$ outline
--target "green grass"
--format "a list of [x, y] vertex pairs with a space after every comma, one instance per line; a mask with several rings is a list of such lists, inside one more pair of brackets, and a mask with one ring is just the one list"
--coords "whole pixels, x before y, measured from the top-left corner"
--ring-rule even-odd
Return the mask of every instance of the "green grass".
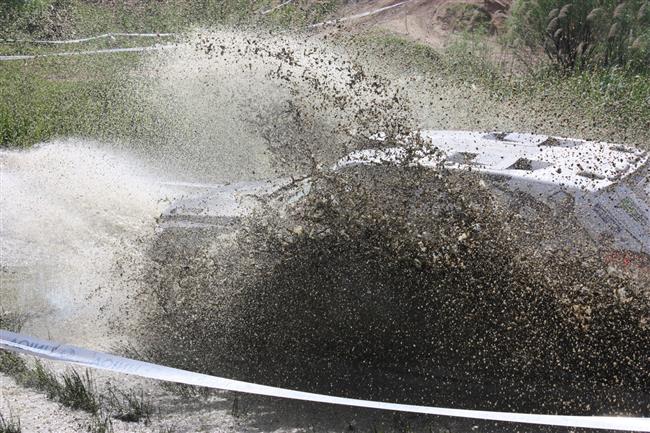
[[39, 360], [35, 360], [35, 366], [31, 369], [27, 367], [22, 371], [20, 375], [15, 377], [21, 384], [34, 389], [45, 392], [49, 399], [57, 399], [62, 386], [56, 375], [42, 364]]
[[58, 401], [65, 406], [73, 409], [82, 410], [86, 412], [94, 414], [98, 412], [100, 407], [94, 382], [89, 371], [86, 370], [84, 376], [80, 375], [76, 370], [72, 370], [62, 375], [62, 386], [59, 387], [58, 394]]
[[0, 6], [5, 12], [0, 19], [0, 38], [28, 38], [51, 39], [84, 36], [116, 31], [123, 32], [164, 32], [179, 31], [191, 25], [203, 25], [231, 21], [237, 22], [270, 3], [266, 0], [194, 0], [190, 1], [180, 0], [142, 1], [120, 0], [108, 2], [101, 1], [91, 2], [76, 0], [31, 0], [27, 2], [10, 1]]
[[[0, 147], [24, 147], [61, 137], [78, 136], [100, 139], [156, 142], [167, 133], [163, 125], [170, 124], [158, 116], [159, 110], [150, 109], [137, 92], [135, 80], [129, 74], [145, 61], [146, 55], [135, 53], [120, 53], [105, 55], [62, 57], [43, 57], [32, 60], [0, 62]], [[109, 32], [167, 32], [182, 31], [193, 26], [245, 23], [273, 28], [299, 26], [324, 19], [335, 10], [339, 0], [316, 2], [300, 0], [264, 16], [255, 13], [270, 6], [269, 0], [190, 1], [166, 0], [159, 2], [116, 2], [114, 6], [99, 2], [85, 2], [77, 0], [39, 0], [33, 10], [21, 10], [19, 14], [24, 19], [6, 26], [0, 33], [0, 38], [73, 38]], [[138, 39], [118, 37], [71, 45], [45, 45], [0, 43], [0, 55], [41, 54], [117, 47], [144, 46], [175, 39]], [[58, 4], [55, 17], [41, 8], [54, 3]], [[54, 32], [51, 28], [53, 19], [61, 21]]]
[[124, 422], [140, 422], [149, 423], [153, 410], [153, 406], [146, 398], [142, 391], [138, 392], [131, 390], [120, 390], [112, 386], [107, 387], [106, 394], [100, 393], [97, 389], [93, 378], [88, 369], [82, 374], [72, 368], [59, 376], [37, 359], [33, 366], [29, 366], [25, 360], [17, 354], [6, 351], [0, 351], [0, 372], [10, 376], [23, 386], [37, 390], [46, 394], [48, 398], [74, 410], [80, 410], [94, 415], [100, 425], [104, 424], [109, 425], [102, 421], [105, 414]]
[[0, 415], [0, 433], [22, 433], [21, 427], [20, 420], [10, 415], [9, 418], [5, 418], [1, 412]]
[[[0, 366], [0, 371], [14, 378], [19, 384], [45, 393], [49, 399], [57, 401], [64, 406], [74, 409], [81, 410], [95, 415], [100, 408], [98, 395], [95, 389], [93, 380], [88, 370], [83, 376], [74, 370], [70, 370], [59, 377], [37, 359], [33, 367], [29, 367], [23, 359], [14, 353], [3, 351], [1, 355], [4, 362]], [[6, 360], [11, 360], [10, 364]]]
[[143, 422], [148, 425], [153, 410], [153, 406], [147, 399], [142, 391], [136, 392], [132, 390], [124, 391], [117, 390], [113, 388], [109, 388], [107, 400], [111, 410], [113, 418], [117, 419], [124, 422]]
[[30, 0], [26, 2], [15, 0], [10, 0], [0, 7], [5, 13], [0, 16], [0, 39], [55, 39], [80, 37], [110, 32], [181, 32], [190, 27], [199, 26], [210, 26], [227, 24], [265, 26], [301, 26], [323, 20], [331, 14], [341, 2], [340, 0], [295, 0], [290, 4], [264, 15], [259, 13], [278, 3], [268, 0], [166, 0], [154, 1], [134, 0], [96, 1], [92, 2], [79, 0]]
[[23, 147], [58, 137], [73, 136], [84, 136], [107, 139], [128, 137], [136, 140], [157, 132], [160, 121], [138, 99], [138, 94], [129, 75], [129, 71], [137, 67], [144, 58], [141, 54], [122, 53], [109, 55], [41, 59], [0, 63], [0, 147]]

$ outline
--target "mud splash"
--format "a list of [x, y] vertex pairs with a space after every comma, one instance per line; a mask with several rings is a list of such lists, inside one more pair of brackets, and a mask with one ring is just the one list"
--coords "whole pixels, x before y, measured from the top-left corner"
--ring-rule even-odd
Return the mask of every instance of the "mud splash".
[[[197, 36], [194, 50], [178, 64], [173, 57], [170, 63], [208, 76], [199, 87], [228, 81], [227, 76], [240, 72], [244, 85], [259, 101], [233, 98], [227, 110], [237, 126], [266, 150], [265, 159], [277, 174], [311, 173], [316, 188], [303, 205], [280, 205], [281, 212], [263, 206], [251, 219], [213, 231], [165, 232], [153, 243], [142, 308], [145, 318], [137, 332], [143, 354], [156, 361], [187, 369], [290, 387], [367, 398], [388, 398], [417, 403], [511, 410], [550, 410], [581, 413], [649, 412], [643, 390], [648, 382], [645, 348], [650, 342], [647, 324], [650, 305], [641, 283], [614, 275], [596, 259], [598, 248], [566, 215], [556, 215], [533, 200], [514, 200], [487, 191], [478, 177], [402, 169], [355, 170], [343, 175], [329, 173], [323, 167], [349, 150], [378, 145], [372, 138], [383, 131], [388, 141], [418, 126], [420, 100], [401, 88], [405, 85], [355, 61], [342, 48], [329, 52], [328, 42], [216, 32]], [[557, 237], [569, 241], [566, 248], [549, 247]], [[262, 91], [251, 88], [248, 81], [258, 83]], [[214, 114], [202, 111], [204, 123]], [[243, 137], [226, 140], [231, 146]]]
[[[643, 392], [648, 382], [645, 348], [650, 340], [646, 322], [650, 303], [640, 283], [613, 275], [592, 256], [597, 247], [568, 218], [560, 218], [541, 208], [524, 220], [516, 217], [521, 209], [480, 185], [484, 181], [468, 174], [432, 174], [427, 170], [382, 168], [356, 170], [318, 180], [306, 203], [283, 213], [262, 211], [242, 226], [231, 243], [212, 232], [164, 233], [153, 250], [155, 265], [148, 277], [155, 285], [146, 322], [145, 353], [157, 361], [194, 370], [292, 388], [364, 398], [458, 407], [524, 411], [540, 409], [577, 413], [648, 412]], [[575, 249], [542, 248], [558, 236], [557, 226], [565, 227], [564, 240], [570, 239]]]
[[85, 343], [105, 334], [107, 318], [117, 313], [117, 307], [129, 292], [129, 268], [116, 269], [117, 258], [129, 256], [135, 262], [142, 249], [142, 243], [153, 231], [153, 225], [160, 210], [161, 189], [157, 182], [146, 174], [146, 168], [134, 159], [109, 149], [106, 145], [86, 140], [68, 140], [45, 144], [23, 151], [1, 151], [0, 158], [2, 224], [0, 233], [2, 260], [2, 307], [6, 310], [17, 310], [28, 314], [27, 331], [64, 340]]
[[[486, 192], [478, 179], [412, 170], [353, 171], [337, 179], [322, 168], [351, 149], [377, 145], [371, 138], [382, 131], [390, 137], [414, 129], [427, 114], [417, 112], [420, 102], [401, 80], [395, 80], [350, 59], [349, 53], [325, 41], [224, 31], [200, 33], [140, 71], [147, 94], [171, 134], [160, 142], [140, 143], [131, 151], [169, 177], [210, 182], [312, 173], [317, 187], [305, 205], [264, 209], [227, 232], [188, 231], [152, 236], [164, 197], [143, 163], [86, 142], [65, 142], [24, 152], [2, 154], [2, 238], [12, 240], [3, 245], [3, 288], [24, 308], [46, 312], [29, 323], [33, 332], [80, 344], [105, 331], [73, 326], [73, 319], [96, 326], [98, 317], [119, 317], [118, 312], [144, 314], [129, 335], [129, 343], [151, 360], [177, 367], [309, 390], [340, 393], [350, 396], [469, 407], [590, 413], [630, 412], [648, 414], [643, 392], [647, 387], [648, 303], [634, 283], [612, 275], [588, 257], [595, 245], [577, 238], [580, 254], [537, 251], [534, 247], [563, 228], [562, 236], [572, 234], [573, 224], [535, 208], [536, 219], [518, 222], [507, 203]], [[455, 105], [434, 107], [435, 125], [464, 122]], [[41, 294], [26, 296], [34, 285], [45, 287]]]

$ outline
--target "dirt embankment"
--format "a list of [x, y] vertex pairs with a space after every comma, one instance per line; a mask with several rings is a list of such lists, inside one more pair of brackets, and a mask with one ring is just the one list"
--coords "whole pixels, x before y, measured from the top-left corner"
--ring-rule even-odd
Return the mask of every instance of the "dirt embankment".
[[373, 28], [383, 29], [430, 45], [437, 48], [444, 46], [451, 33], [459, 31], [474, 30], [482, 28], [495, 35], [504, 31], [505, 21], [512, 4], [512, 0], [410, 0], [404, 1], [386, 0], [372, 1], [350, 2], [337, 12], [337, 16], [343, 17], [356, 16], [369, 12], [368, 16], [345, 22], [344, 29], [351, 31]]

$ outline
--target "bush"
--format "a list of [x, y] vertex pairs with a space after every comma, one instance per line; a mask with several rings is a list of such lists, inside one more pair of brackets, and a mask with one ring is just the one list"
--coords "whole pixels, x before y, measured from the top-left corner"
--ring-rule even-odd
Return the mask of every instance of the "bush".
[[150, 418], [153, 411], [153, 407], [150, 402], [146, 399], [143, 391], [137, 392], [133, 390], [122, 391], [110, 386], [108, 393], [108, 405], [110, 406], [113, 418], [117, 419], [124, 422], [138, 422], [142, 421], [146, 424], [150, 423]]
[[621, 2], [617, 0], [588, 0], [572, 2], [565, 0], [520, 0], [515, 3], [510, 21], [510, 27], [513, 36], [527, 46], [534, 49], [542, 49], [554, 64], [565, 70], [570, 70], [583, 67], [601, 67], [622, 66], [636, 71], [647, 70], [650, 64], [650, 4], [645, 0], [628, 0]]
[[59, 402], [65, 406], [74, 409], [79, 409], [94, 414], [99, 411], [99, 405], [95, 388], [94, 382], [89, 371], [86, 370], [85, 375], [81, 376], [76, 370], [71, 370], [70, 372], [62, 375], [63, 383], [57, 389]]

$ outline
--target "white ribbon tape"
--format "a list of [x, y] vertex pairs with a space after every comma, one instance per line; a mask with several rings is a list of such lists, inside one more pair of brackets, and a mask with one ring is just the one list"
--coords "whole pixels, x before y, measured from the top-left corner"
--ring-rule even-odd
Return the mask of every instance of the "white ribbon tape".
[[121, 37], [163, 37], [176, 36], [176, 33], [128, 33], [110, 32], [112, 33], [107, 33], [89, 37], [76, 39], [58, 40], [40, 40], [18, 39], [6, 39], [0, 40], [3, 43], [21, 43], [44, 44], [68, 44], [81, 43], [99, 39]]
[[175, 45], [152, 45], [154, 46], [143, 47], [115, 48], [84, 51], [76, 51], [56, 53], [51, 53], [35, 55], [14, 55], [0, 56], [0, 61], [23, 60], [28, 60], [37, 58], [54, 57], [63, 57], [83, 55], [91, 55], [111, 53], [138, 52], [154, 51], [167, 49], [175, 47]]
[[58, 361], [62, 361], [87, 367], [140, 376], [147, 378], [211, 388], [261, 395], [324, 403], [376, 409], [487, 420], [569, 427], [646, 432], [650, 432], [650, 418], [632, 417], [548, 415], [456, 409], [399, 404], [355, 399], [338, 397], [279, 388], [201, 374], [130, 359], [72, 346], [59, 344], [0, 329], [0, 348]]
[[383, 12], [403, 5], [409, 3], [414, 0], [405, 0], [395, 4], [387, 6], [377, 9], [370, 11], [349, 16], [330, 20], [322, 22], [309, 25], [308, 28], [316, 28], [329, 25], [335, 24], [346, 21], [358, 19], [378, 14]]

